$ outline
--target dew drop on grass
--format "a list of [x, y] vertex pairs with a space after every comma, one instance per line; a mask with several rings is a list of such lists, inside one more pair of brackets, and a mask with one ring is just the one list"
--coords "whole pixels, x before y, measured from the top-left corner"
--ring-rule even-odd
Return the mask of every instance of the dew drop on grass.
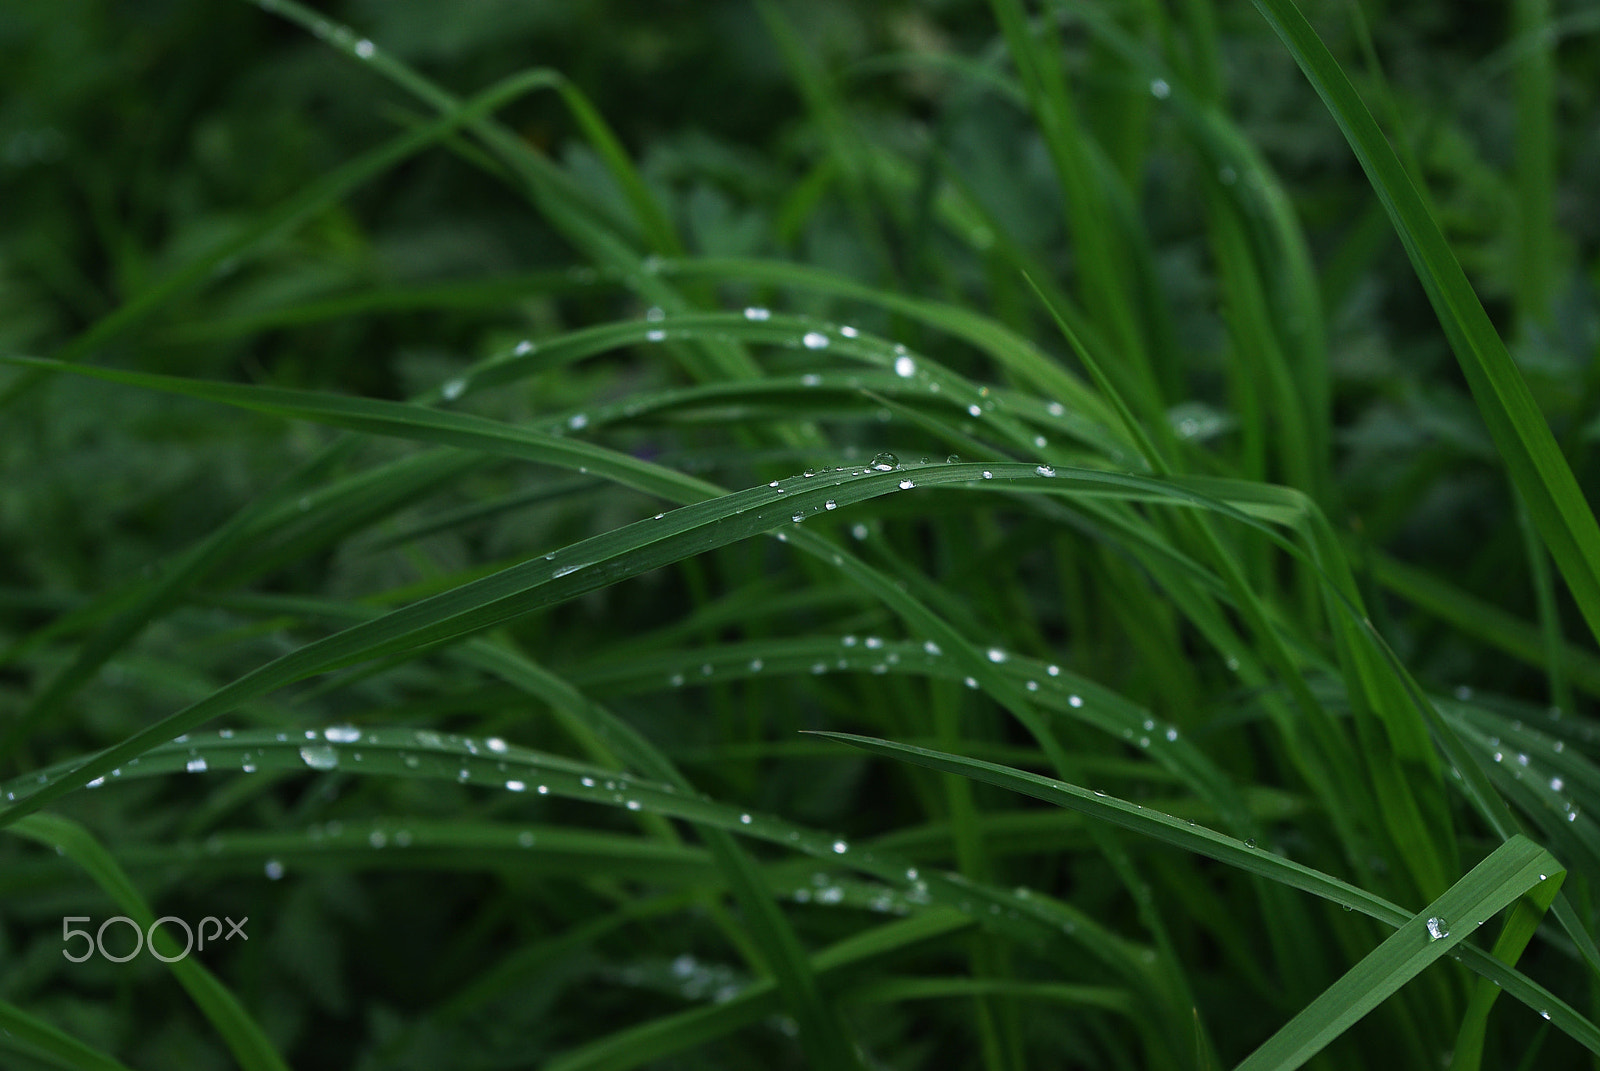
[[960, 456], [952, 453], [946, 457], [946, 462], [950, 464], [956, 464], [961, 462]]
[[490, 737], [485, 742], [488, 748], [493, 752], [502, 754], [508, 752], [508, 745], [503, 739], [496, 737]]
[[265, 876], [270, 880], [275, 881], [280, 880], [284, 875], [284, 865], [278, 860], [274, 859], [270, 859], [265, 862], [264, 869]]
[[916, 367], [914, 359], [908, 355], [902, 355], [895, 358], [894, 369], [897, 375], [903, 378], [909, 378], [915, 375]]
[[802, 343], [807, 349], [818, 350], [825, 348], [829, 345], [829, 340], [826, 335], [816, 331], [811, 331], [804, 334], [802, 338]]
[[196, 773], [205, 772], [208, 768], [206, 760], [202, 757], [197, 757], [189, 760], [186, 764], [186, 770], [191, 773]]
[[752, 306], [745, 308], [743, 314], [746, 319], [752, 321], [765, 321], [769, 319], [771, 315], [770, 311], [764, 307]]
[[936, 642], [928, 640], [923, 642], [923, 648], [928, 655], [935, 656], [942, 654], [942, 650]]
[[1026, 681], [1026, 686], [1027, 690], [1036, 692], [1039, 688], [1038, 681], [1029, 679], [1031, 680]]
[[[300, 755], [305, 764], [313, 769], [324, 770], [330, 770], [338, 767], [339, 759], [337, 750], [333, 747], [322, 745], [308, 745], [300, 748]], [[464, 780], [466, 771], [462, 771]]]
[[1056, 474], [1052, 466], [1046, 465], [1038, 465], [1035, 470], [1038, 475], [1045, 477], [1052, 477]]
[[376, 49], [372, 41], [365, 39], [358, 40], [354, 47], [354, 52], [357, 57], [364, 60], [370, 59], [375, 55]]
[[660, 329], [651, 329], [646, 334], [646, 340], [653, 342], [659, 342], [664, 340], [666, 336], [665, 331]]
[[524, 782], [517, 780], [508, 780], [505, 784], [505, 788], [509, 791], [519, 793], [525, 791], [526, 787]]
[[1426, 925], [1430, 940], [1439, 940], [1449, 936], [1449, 930], [1447, 921], [1444, 917], [1435, 916], [1427, 919]]
[[537, 786], [536, 790], [539, 795], [548, 795], [550, 790], [548, 786], [544, 784], [541, 784]]
[[976, 404], [972, 404], [967, 407], [968, 414], [975, 418], [981, 417], [982, 411], [980, 407]]
[[880, 452], [873, 457], [869, 467], [876, 471], [892, 471], [900, 466], [898, 456], [890, 452]]
[[88, 782], [85, 787], [90, 789], [99, 787], [103, 785], [106, 777], [102, 776], [94, 779]]
[[753, 820], [751, 815], [748, 813], [741, 813], [739, 820], [742, 824], [748, 825], [751, 824]]
[[1559, 775], [1551, 778], [1549, 785], [1552, 791], [1559, 792], [1564, 788], [1564, 781]]
[[583, 787], [592, 788], [596, 787], [596, 781], [591, 777], [585, 777], [581, 778], [580, 782]]
[[578, 563], [558, 568], [553, 572], [552, 579], [557, 579], [561, 578], [588, 567], [591, 563]]
[[825, 509], [830, 511], [837, 509], [837, 501], [830, 499], [825, 502]]
[[1061, 402], [1050, 402], [1047, 406], [1047, 410], [1052, 417], [1061, 417], [1065, 414], [1065, 409]]
[[637, 800], [628, 800], [626, 804], [627, 809], [631, 811], [639, 811], [642, 806], [641, 802]]
[[1002, 663], [1006, 661], [1008, 656], [1002, 649], [991, 647], [986, 652], [988, 660], [994, 663]]
[[574, 430], [580, 430], [587, 426], [588, 420], [587, 414], [577, 413], [570, 416], [567, 422], [569, 429]]
[[525, 830], [520, 832], [517, 837], [517, 841], [518, 845], [524, 848], [532, 847], [535, 842], [535, 835], [530, 831]]
[[1157, 78], [1150, 83], [1150, 90], [1153, 97], [1160, 100], [1165, 100], [1170, 96], [1171, 90], [1170, 84], [1163, 79]]
[[977, 689], [979, 686], [975, 678], [968, 676], [964, 678], [964, 682], [967, 687], [971, 689]]
[[361, 738], [360, 731], [352, 726], [333, 726], [325, 729], [323, 735], [330, 743], [352, 743], [359, 742]]
[[820, 385], [822, 381], [821, 376], [817, 374], [812, 373], [803, 375], [801, 378], [802, 385], [808, 387], [815, 387]]
[[869, 530], [866, 524], [858, 522], [851, 527], [851, 534], [853, 538], [859, 541], [867, 539], [869, 535]]
[[1068, 700], [1069, 705], [1075, 708], [1081, 708], [1083, 705], [1083, 699], [1078, 694], [1071, 694]]
[[852, 326], [844, 325], [839, 328], [839, 333], [844, 337], [853, 339], [859, 337], [859, 331]]
[[1252, 838], [1248, 838], [1243, 842], [1247, 848], [1253, 849], [1257, 847], [1256, 841]]
[[514, 355], [519, 356], [525, 356], [532, 353], [536, 348], [534, 343], [528, 339], [523, 339], [517, 343], [513, 351]]
[[804, 517], [803, 513], [798, 512], [791, 515], [791, 521], [798, 524], [803, 521]]
[[915, 485], [913, 480], [909, 478], [905, 478], [900, 481], [898, 486], [902, 489], [912, 489]]
[[832, 847], [833, 852], [837, 854], [844, 854], [849, 851], [849, 846], [847, 842], [841, 839], [833, 842]]
[[369, 834], [368, 840], [370, 845], [375, 849], [380, 849], [386, 846], [387, 842], [387, 836], [382, 830], [372, 830]]

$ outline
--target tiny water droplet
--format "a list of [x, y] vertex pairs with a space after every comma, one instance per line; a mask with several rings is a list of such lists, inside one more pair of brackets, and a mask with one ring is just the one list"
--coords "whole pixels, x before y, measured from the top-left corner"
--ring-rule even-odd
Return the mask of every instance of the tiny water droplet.
[[1564, 781], [1559, 775], [1551, 778], [1549, 785], [1552, 791], [1560, 792], [1564, 787]]
[[1083, 698], [1075, 693], [1069, 696], [1068, 702], [1071, 707], [1076, 708], [1081, 708], [1083, 705]]
[[372, 41], [365, 39], [358, 40], [354, 47], [354, 52], [356, 56], [362, 59], [370, 59], [375, 55], [376, 49]]
[[923, 649], [930, 655], [937, 656], [943, 653], [938, 644], [931, 640], [928, 640], [923, 643]]
[[1246, 847], [1253, 849], [1257, 847], [1256, 841], [1252, 838], [1249, 838], [1244, 841]]
[[970, 676], [968, 676], [964, 678], [965, 685], [970, 689], [977, 689], [979, 685], [976, 679]]
[[825, 348], [829, 345], [829, 339], [825, 334], [815, 331], [811, 331], [804, 334], [802, 338], [802, 343], [807, 349], [818, 350]]
[[1150, 83], [1150, 91], [1153, 97], [1162, 100], [1166, 99], [1170, 96], [1171, 90], [1170, 84], [1163, 79], [1157, 78]]
[[206, 760], [202, 757], [197, 757], [189, 760], [186, 764], [186, 768], [187, 772], [194, 773], [205, 772], [208, 768]]
[[646, 332], [646, 340], [654, 342], [664, 341], [666, 335], [665, 331], [660, 329], [653, 329]]
[[764, 307], [752, 306], [745, 308], [743, 313], [746, 319], [752, 321], [765, 321], [769, 319], [771, 315], [770, 311]]
[[359, 730], [351, 726], [334, 726], [326, 728], [323, 734], [328, 741], [336, 743], [351, 743], [360, 742], [361, 734]]
[[847, 842], [841, 839], [833, 842], [832, 849], [836, 854], [844, 854], [849, 851], [849, 846]]
[[913, 480], [909, 478], [905, 478], [900, 481], [898, 485], [900, 489], [912, 489], [915, 485]]
[[1449, 936], [1449, 930], [1447, 920], [1442, 917], [1435, 916], [1427, 919], [1426, 926], [1430, 940], [1439, 940]]
[[574, 430], [580, 430], [586, 426], [588, 422], [588, 418], [586, 414], [582, 413], [577, 413], [570, 416], [567, 422], [569, 429]]
[[1052, 477], [1056, 474], [1052, 466], [1046, 465], [1038, 465], [1035, 470], [1038, 475], [1045, 477]]
[[876, 471], [891, 471], [899, 467], [899, 458], [891, 452], [880, 452], [873, 457], [869, 467]]
[[844, 325], [839, 328], [839, 332], [843, 337], [852, 338], [856, 338], [860, 335], [858, 329], [848, 325]]
[[535, 842], [535, 835], [530, 831], [524, 830], [518, 833], [517, 840], [518, 845], [525, 848], [532, 847]]
[[517, 780], [509, 780], [505, 783], [505, 787], [508, 791], [515, 792], [525, 792], [526, 786], [524, 782]]
[[967, 408], [969, 415], [975, 418], [981, 417], [982, 411], [979, 405], [975, 404], [971, 404]]
[[825, 509], [830, 511], [837, 509], [837, 501], [830, 499], [825, 502]]
[[961, 459], [959, 455], [952, 453], [946, 457], [946, 462], [950, 464], [956, 464], [961, 462]]
[[894, 368], [897, 375], [903, 378], [910, 378], [916, 374], [916, 364], [913, 358], [908, 355], [901, 355], [895, 359]]
[[333, 747], [322, 745], [308, 745], [300, 748], [300, 755], [305, 764], [313, 769], [324, 770], [331, 770], [338, 766], [339, 758], [337, 750]]

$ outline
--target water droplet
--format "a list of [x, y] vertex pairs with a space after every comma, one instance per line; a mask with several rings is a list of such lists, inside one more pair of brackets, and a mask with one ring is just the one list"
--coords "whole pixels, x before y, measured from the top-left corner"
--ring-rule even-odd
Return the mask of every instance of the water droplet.
[[1071, 694], [1068, 699], [1068, 702], [1071, 707], [1080, 708], [1083, 706], [1083, 701], [1082, 697], [1076, 694]]
[[628, 800], [626, 804], [627, 809], [633, 811], [639, 811], [642, 806], [641, 802], [637, 800]]
[[909, 378], [915, 375], [916, 367], [914, 359], [908, 355], [901, 355], [895, 359], [894, 368], [897, 375], [903, 378]]
[[970, 689], [977, 689], [979, 686], [977, 680], [973, 677], [967, 675], [964, 679], [965, 685]]
[[87, 783], [85, 787], [88, 788], [96, 788], [102, 786], [105, 781], [105, 777], [101, 776], [94, 779]]
[[943, 653], [938, 644], [931, 640], [928, 640], [923, 643], [923, 648], [929, 655], [938, 656]]
[[362, 59], [370, 59], [375, 55], [376, 49], [372, 41], [365, 39], [358, 40], [354, 47], [354, 52], [356, 56]]
[[1008, 656], [1002, 649], [991, 647], [986, 652], [989, 661], [996, 663], [1002, 663], [1006, 661]]
[[1171, 88], [1168, 82], [1163, 79], [1157, 78], [1150, 83], [1150, 93], [1157, 99], [1163, 100], [1168, 98], [1171, 92]]
[[654, 342], [664, 341], [666, 335], [665, 331], [660, 329], [652, 329], [646, 332], [646, 340]]
[[859, 541], [867, 539], [869, 535], [869, 530], [867, 524], [858, 522], [851, 527], [851, 534], [853, 538]]
[[442, 385], [441, 392], [442, 397], [448, 401], [454, 401], [463, 394], [466, 387], [466, 380], [459, 378], [453, 378]]
[[265, 862], [264, 869], [265, 876], [270, 880], [276, 881], [281, 879], [284, 875], [285, 870], [283, 865], [278, 859], [269, 859]]
[[825, 348], [829, 345], [829, 340], [827, 336], [817, 331], [811, 331], [802, 336], [802, 343], [807, 349], [818, 350]]
[[1179, 737], [1179, 731], [1174, 727], [1169, 727], [1165, 733], [1165, 738], [1170, 742], [1175, 742]]
[[1253, 838], [1245, 839], [1245, 846], [1248, 848], [1253, 849], [1257, 847], [1256, 841]]
[[339, 760], [337, 749], [322, 745], [309, 745], [300, 748], [300, 755], [305, 764], [313, 769], [324, 770], [330, 770], [337, 767]]
[[852, 338], [857, 338], [860, 332], [852, 326], [846, 325], [839, 328], [839, 332], [843, 337]]
[[1036, 435], [1033, 441], [1036, 448], [1043, 449], [1048, 445], [1048, 441], [1043, 435]]
[[202, 757], [197, 757], [189, 760], [186, 764], [186, 770], [191, 773], [205, 772], [208, 768], [206, 760]]
[[833, 842], [832, 849], [836, 854], [844, 854], [849, 851], [849, 846], [847, 842], [841, 839]]
[[1540, 1010], [1539, 1014], [1543, 1019], [1547, 1020], [1551, 1020], [1551, 1013], [1547, 1010]]
[[1050, 402], [1047, 406], [1047, 410], [1052, 417], [1064, 417], [1065, 409], [1061, 402]]
[[587, 567], [594, 563], [577, 563], [558, 568], [552, 574], [552, 579], [558, 579], [569, 575]]
[[1052, 466], [1046, 465], [1038, 465], [1035, 470], [1038, 475], [1045, 477], [1052, 477], [1056, 474]]
[[743, 314], [747, 320], [754, 321], [765, 321], [769, 319], [771, 315], [770, 311], [764, 307], [752, 306], [745, 308]]
[[351, 743], [360, 742], [361, 734], [359, 730], [351, 726], [335, 726], [325, 729], [323, 735], [328, 742], [339, 743]]
[[797, 512], [791, 515], [792, 522], [799, 523], [803, 521], [804, 517], [803, 513]]
[[741, 823], [747, 825], [751, 824], [753, 820], [751, 815], [748, 813], [742, 813], [739, 819]]
[[1028, 691], [1036, 692], [1039, 688], [1038, 681], [1030, 679], [1026, 681], [1026, 687]]
[[1454, 691], [1455, 698], [1462, 701], [1470, 700], [1473, 695], [1473, 691], [1471, 687], [1466, 685], [1458, 685]]
[[870, 636], [865, 639], [865, 646], [870, 649], [882, 649], [884, 642], [881, 637]]
[[524, 830], [518, 833], [517, 840], [518, 845], [524, 848], [532, 847], [535, 842], [535, 835], [530, 831]]
[[830, 499], [825, 502], [825, 509], [830, 511], [837, 509], [837, 501]]
[[570, 430], [580, 430], [586, 426], [588, 422], [587, 414], [577, 413], [568, 418], [567, 424]]
[[1564, 787], [1564, 780], [1558, 776], [1553, 776], [1548, 784], [1552, 791], [1560, 792]]
[[952, 453], [946, 457], [946, 462], [950, 464], [957, 464], [961, 462], [960, 456]]
[[981, 417], [982, 411], [980, 407], [976, 404], [972, 404], [967, 407], [968, 414], [975, 418]]
[[891, 471], [899, 467], [898, 456], [890, 452], [882, 452], [875, 455], [872, 459], [869, 467], [876, 471]]
[[1427, 919], [1426, 926], [1430, 940], [1439, 940], [1449, 936], [1449, 930], [1447, 920], [1442, 917], [1435, 916]]
[[900, 481], [898, 485], [900, 489], [912, 489], [915, 485], [913, 480], [909, 478], [905, 478]]
[[525, 792], [526, 786], [524, 782], [517, 780], [509, 780], [505, 783], [505, 787], [508, 791], [515, 792]]

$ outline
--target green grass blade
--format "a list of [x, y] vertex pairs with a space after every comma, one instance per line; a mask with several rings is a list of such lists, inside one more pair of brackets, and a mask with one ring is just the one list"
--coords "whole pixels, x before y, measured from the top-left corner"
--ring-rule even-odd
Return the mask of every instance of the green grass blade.
[[1600, 527], [1524, 380], [1409, 176], [1339, 65], [1291, 0], [1253, 0], [1286, 45], [1344, 133], [1396, 229], [1451, 344], [1495, 445], [1592, 634], [1600, 640]]
[[0, 1046], [25, 1057], [43, 1061], [67, 1071], [129, 1071], [126, 1065], [91, 1047], [7, 1001], [0, 1000]]
[[1548, 851], [1521, 837], [1507, 841], [1430, 905], [1406, 923], [1237, 1066], [1237, 1071], [1294, 1071], [1478, 927], [1541, 883], [1552, 882], [1551, 897], [1565, 875]]
[[[153, 939], [163, 943], [162, 957], [170, 971], [187, 992], [203, 1015], [210, 1021], [244, 1071], [288, 1071], [287, 1066], [259, 1026], [246, 1011], [235, 995], [195, 958], [184, 956], [166, 930], [156, 930]], [[80, 824], [59, 815], [33, 814], [12, 825], [16, 833], [62, 852], [79, 865], [143, 931], [148, 931], [157, 918], [140, 892], [113, 858]]]

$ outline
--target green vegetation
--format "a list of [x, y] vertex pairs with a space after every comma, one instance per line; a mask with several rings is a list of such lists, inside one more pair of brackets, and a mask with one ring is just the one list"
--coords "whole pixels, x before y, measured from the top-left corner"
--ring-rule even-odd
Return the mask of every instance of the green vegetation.
[[1600, 530], [1590, 506], [1600, 472], [1600, 20], [1582, 3], [1518, 0], [1491, 9], [1343, 2], [473, 4], [356, 0], [324, 13], [287, 1], [113, 5], [73, 0], [0, 12], [0, 548], [0, 1064], [7, 1068], [1291, 1068], [1600, 1066]]

